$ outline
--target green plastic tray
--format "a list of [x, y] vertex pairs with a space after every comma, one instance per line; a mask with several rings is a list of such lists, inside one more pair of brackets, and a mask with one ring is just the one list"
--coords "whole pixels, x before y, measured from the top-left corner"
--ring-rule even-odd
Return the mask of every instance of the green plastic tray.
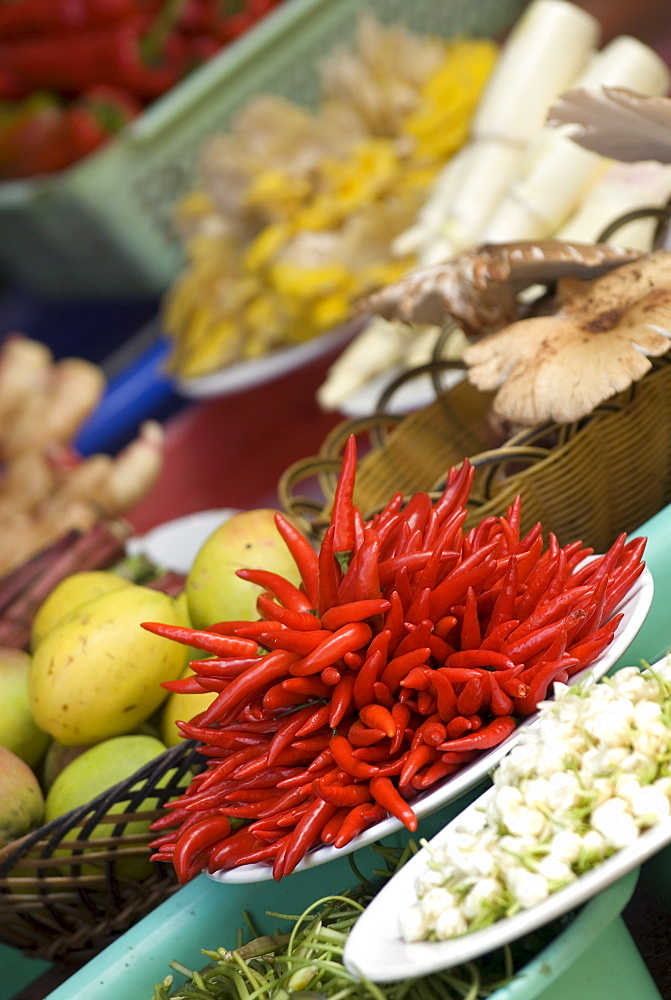
[[102, 296], [158, 294], [165, 290], [181, 266], [181, 248], [171, 231], [170, 218], [175, 201], [192, 186], [201, 140], [209, 134], [225, 129], [233, 113], [255, 93], [272, 91], [309, 106], [317, 96], [316, 62], [335, 45], [352, 38], [360, 11], [370, 9], [383, 21], [403, 23], [421, 33], [450, 37], [461, 34], [497, 37], [512, 24], [529, 0], [287, 0], [248, 33], [164, 96], [104, 149], [54, 177], [0, 184], [0, 260], [11, 277], [33, 292], [49, 296]]
[[[345, 858], [319, 869], [293, 875], [280, 883], [221, 885], [201, 876], [183, 888], [51, 993], [46, 1000], [150, 1000], [154, 983], [161, 982], [170, 971], [169, 962], [175, 958], [190, 968], [201, 968], [207, 961], [200, 949], [232, 944], [244, 909], [250, 912], [262, 933], [272, 933], [279, 924], [274, 918], [262, 919], [267, 910], [295, 913], [324, 895], [356, 882]], [[620, 916], [636, 886], [638, 871], [634, 871], [588, 903], [568, 928], [518, 973], [514, 980], [491, 995], [492, 1000], [560, 1000], [659, 1000], [660, 995]]]

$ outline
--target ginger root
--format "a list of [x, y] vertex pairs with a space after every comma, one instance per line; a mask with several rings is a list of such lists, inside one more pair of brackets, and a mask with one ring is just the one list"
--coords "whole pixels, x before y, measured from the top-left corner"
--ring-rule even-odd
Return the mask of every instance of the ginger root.
[[161, 472], [164, 452], [164, 430], [157, 421], [146, 420], [137, 437], [115, 456], [100, 454], [82, 458], [72, 446], [80, 427], [99, 403], [107, 383], [101, 367], [79, 357], [56, 360], [48, 347], [21, 334], [11, 334], [0, 345], [0, 574], [6, 573], [71, 528], [85, 533], [99, 519], [119, 519], [147, 493]]

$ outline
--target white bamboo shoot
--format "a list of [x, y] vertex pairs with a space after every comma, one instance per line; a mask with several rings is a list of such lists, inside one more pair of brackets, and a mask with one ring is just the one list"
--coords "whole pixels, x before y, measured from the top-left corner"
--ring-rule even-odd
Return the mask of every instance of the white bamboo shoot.
[[[512, 239], [541, 238], [555, 234], [575, 209], [589, 188], [607, 168], [611, 161], [579, 146], [570, 139], [565, 129], [545, 127], [531, 146], [528, 154], [506, 197], [480, 236], [484, 240], [500, 242]], [[602, 86], [624, 86], [642, 93], [652, 95], [664, 93], [668, 88], [671, 77], [665, 62], [649, 47], [631, 36], [620, 36], [599, 52], [575, 86], [587, 88]]]
[[[534, 0], [519, 19], [504, 44], [474, 115], [469, 142], [461, 154], [461, 162], [454, 167], [451, 160], [437, 180], [410, 239], [418, 251], [419, 263], [426, 265], [462, 249], [474, 241], [507, 191], [530, 139], [541, 128], [549, 108], [560, 92], [570, 87], [587, 65], [599, 41], [600, 23], [592, 15], [566, 0]], [[451, 196], [446, 210], [446, 190]], [[461, 182], [454, 192], [455, 177]], [[406, 246], [402, 236], [397, 245]]]

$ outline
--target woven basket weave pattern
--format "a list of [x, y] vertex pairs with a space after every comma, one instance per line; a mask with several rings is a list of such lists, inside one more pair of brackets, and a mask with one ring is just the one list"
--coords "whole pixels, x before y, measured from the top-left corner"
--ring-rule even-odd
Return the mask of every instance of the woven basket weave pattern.
[[[525, 434], [522, 446], [515, 438], [498, 447], [493, 446], [492, 428], [486, 419], [492, 397], [478, 392], [465, 380], [422, 409], [403, 418], [392, 416], [343, 421], [326, 438], [319, 456], [296, 463], [285, 472], [279, 483], [281, 503], [314, 535], [319, 536], [327, 523], [342, 450], [349, 433], [368, 437], [369, 450], [360, 459], [354, 499], [366, 519], [384, 506], [398, 490], [407, 496], [418, 491], [438, 492], [449, 468], [468, 458], [477, 467], [466, 528], [488, 515], [503, 515], [518, 493], [522, 500], [522, 529], [526, 531], [540, 520], [545, 531], [554, 531], [561, 545], [580, 539], [598, 551], [605, 551], [621, 532], [631, 532], [671, 501], [671, 362], [662, 358], [632, 390], [613, 398], [575, 426], [551, 425]], [[307, 502], [296, 491], [318, 470], [323, 496], [317, 499], [313, 491]]]
[[[147, 824], [164, 814], [163, 803], [176, 796], [192, 773], [202, 769], [206, 764], [191, 740], [171, 748], [124, 780], [84, 805], [48, 823], [0, 851], [0, 940], [34, 957], [75, 966], [81, 965], [179, 888], [171, 867], [163, 864], [148, 864], [149, 842], [158, 835], [146, 829], [142, 832], [128, 832], [128, 824], [142, 820]], [[104, 824], [104, 828], [92, 836], [94, 829]]]

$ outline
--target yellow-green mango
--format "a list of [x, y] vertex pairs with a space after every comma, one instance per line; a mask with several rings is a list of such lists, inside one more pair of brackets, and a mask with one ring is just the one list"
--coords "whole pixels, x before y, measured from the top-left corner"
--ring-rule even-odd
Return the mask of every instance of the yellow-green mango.
[[153, 634], [141, 626], [142, 621], [188, 626], [188, 620], [177, 602], [167, 594], [142, 586], [131, 584], [103, 594], [77, 608], [49, 631], [34, 652], [29, 673], [29, 696], [31, 711], [38, 726], [65, 746], [91, 745], [106, 739], [131, 732], [161, 705], [168, 693], [160, 684], [181, 676], [188, 660], [188, 648], [179, 642]]
[[[102, 792], [133, 775], [138, 769], [165, 751], [166, 747], [159, 739], [145, 735], [125, 735], [111, 738], [85, 750], [63, 768], [54, 780], [46, 796], [45, 809], [45, 822], [50, 821], [93, 799]], [[136, 879], [146, 877], [152, 870], [148, 849], [145, 857], [125, 858], [118, 863], [117, 874]], [[87, 835], [90, 841], [113, 836], [114, 826], [110, 823], [95, 825], [92, 832]], [[150, 823], [144, 819], [125, 823], [124, 834], [147, 833]], [[108, 810], [110, 814], [128, 811], [128, 800], [120, 800], [113, 803]], [[150, 811], [157, 808], [157, 799], [147, 799], [142, 804], [142, 810]], [[82, 865], [84, 872], [94, 872], [95, 865]], [[69, 851], [58, 848], [57, 855], [67, 855]]]
[[263, 588], [237, 577], [236, 571], [241, 568], [258, 568], [268, 570], [287, 578], [297, 586], [300, 582], [300, 575], [294, 559], [275, 525], [275, 509], [260, 508], [236, 513], [217, 528], [206, 540], [197, 553], [186, 581], [186, 590], [190, 617], [196, 628], [204, 628], [217, 622], [227, 620], [258, 620], [256, 601]]
[[61, 580], [48, 595], [39, 607], [32, 623], [30, 644], [33, 651], [45, 635], [63, 618], [84, 603], [106, 592], [130, 585], [130, 581], [108, 570], [93, 570], [73, 573]]
[[0, 848], [36, 828], [42, 823], [45, 804], [43, 794], [36, 776], [28, 765], [16, 754], [4, 747], [0, 746]]
[[0, 744], [23, 759], [33, 770], [44, 756], [50, 741], [49, 735], [38, 728], [30, 710], [28, 694], [28, 680], [31, 658], [29, 654], [22, 650], [2, 647], [0, 651]]

